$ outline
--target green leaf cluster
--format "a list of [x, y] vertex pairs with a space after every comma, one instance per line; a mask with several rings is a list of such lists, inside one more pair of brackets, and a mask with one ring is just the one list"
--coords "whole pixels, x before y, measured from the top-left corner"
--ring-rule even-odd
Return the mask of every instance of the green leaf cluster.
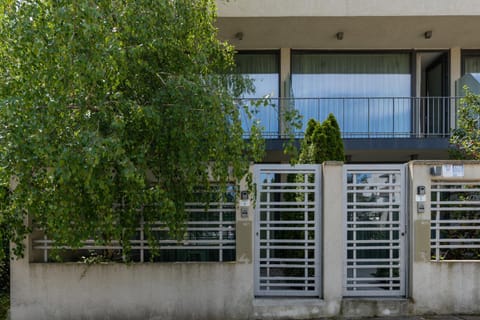
[[301, 148], [299, 158], [299, 163], [309, 164], [322, 163], [329, 160], [334, 161], [345, 161], [344, 147], [339, 126], [334, 115], [330, 113], [326, 120], [321, 123], [311, 118], [308, 123], [304, 138], [301, 144]]
[[460, 101], [457, 113], [457, 127], [453, 131], [450, 140], [451, 147], [450, 150], [450, 156], [455, 159], [480, 159], [480, 96], [474, 94], [465, 86], [465, 96]]
[[[127, 251], [141, 219], [148, 225], [156, 220], [166, 223], [172, 235], [180, 239], [184, 231], [185, 212], [184, 205], [198, 186], [208, 189], [212, 180], [221, 187], [244, 176], [251, 160], [262, 156], [260, 132], [245, 142], [235, 97], [252, 86], [247, 81], [234, 75], [233, 48], [218, 40], [215, 26], [216, 12], [214, 0], [4, 0], [0, 6], [0, 154], [0, 223], [4, 225], [5, 238], [15, 243], [14, 255], [21, 255], [24, 249], [22, 241], [30, 230], [24, 225], [27, 220], [39, 227], [59, 246], [80, 247], [84, 239], [93, 238], [99, 244], [107, 244], [113, 239], [119, 240]], [[154, 206], [156, 210], [142, 210], [147, 206]], [[153, 232], [145, 232], [153, 239]]]

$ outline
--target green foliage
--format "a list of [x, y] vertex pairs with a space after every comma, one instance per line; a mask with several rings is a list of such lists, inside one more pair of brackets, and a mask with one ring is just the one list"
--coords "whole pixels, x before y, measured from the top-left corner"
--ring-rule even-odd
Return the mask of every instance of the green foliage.
[[338, 161], [344, 161], [345, 157], [343, 141], [341, 137], [341, 133], [340, 128], [336, 119], [333, 114], [330, 113], [328, 117], [323, 124], [326, 137], [327, 137], [327, 154], [326, 156], [327, 160]]
[[345, 156], [343, 143], [339, 126], [333, 114], [329, 114], [328, 118], [322, 123], [318, 122], [311, 118], [308, 123], [304, 138], [301, 144], [301, 149], [299, 157], [299, 163], [322, 163], [329, 160], [344, 161]]
[[[2, 259], [0, 259], [0, 296], [3, 294], [8, 295], [10, 290], [10, 261], [8, 253], [8, 243], [5, 238], [3, 241], [3, 249], [5, 253], [6, 253]], [[0, 229], [4, 228], [0, 225]]]
[[[10, 282], [10, 261], [8, 253], [8, 242], [6, 238], [4, 238], [2, 243], [3, 245], [3, 249], [7, 254], [4, 255], [3, 258], [0, 258], [0, 319], [6, 319], [9, 308]], [[2, 230], [6, 227], [0, 223], [0, 237], [5, 236], [6, 233]]]
[[10, 302], [9, 295], [0, 293], [0, 320], [3, 319], [7, 319], [8, 312], [10, 307]]
[[295, 142], [295, 132], [301, 129], [303, 124], [303, 117], [296, 108], [295, 109], [292, 103], [293, 100], [288, 99], [283, 102], [285, 107], [282, 110], [282, 115], [284, 126], [283, 134], [287, 138], [284, 143], [283, 147], [284, 149], [284, 153], [289, 156], [291, 165], [294, 165], [298, 160], [299, 154], [298, 149]]
[[460, 105], [458, 109], [458, 113], [457, 128], [453, 130], [450, 140], [451, 145], [450, 156], [455, 159], [480, 159], [480, 96], [474, 94], [466, 87], [464, 88], [466, 95], [460, 101]]
[[[15, 243], [14, 255], [22, 255], [24, 238], [29, 231], [24, 224], [27, 217], [60, 246], [80, 247], [83, 239], [92, 238], [99, 244], [106, 244], [113, 239], [119, 239], [126, 251], [142, 217], [147, 225], [155, 221], [164, 221], [174, 236], [181, 239], [184, 231], [185, 202], [197, 186], [209, 186], [209, 181], [215, 180], [224, 188], [226, 183], [244, 176], [251, 160], [258, 160], [262, 153], [260, 131], [256, 129], [248, 142], [244, 141], [235, 95], [250, 88], [248, 82], [233, 76], [233, 49], [217, 39], [214, 0], [54, 0], [4, 0], [0, 6], [0, 105], [0, 197], [5, 200], [0, 204], [0, 220], [5, 238]], [[154, 204], [157, 210], [142, 211], [142, 206]], [[153, 238], [153, 231], [145, 234]]]

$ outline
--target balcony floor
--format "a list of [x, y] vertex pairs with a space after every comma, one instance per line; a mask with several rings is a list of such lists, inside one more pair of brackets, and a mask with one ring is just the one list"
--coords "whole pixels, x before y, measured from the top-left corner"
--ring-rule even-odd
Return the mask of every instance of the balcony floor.
[[[347, 162], [352, 163], [374, 163], [378, 162], [387, 163], [404, 163], [412, 159], [431, 160], [443, 160], [448, 159], [448, 149], [449, 143], [448, 138], [379, 138], [373, 139], [359, 138], [357, 139], [344, 139], [345, 153], [347, 156]], [[266, 139], [266, 149], [267, 153], [264, 162], [272, 163], [287, 162], [288, 158], [283, 153], [283, 145], [286, 139]], [[300, 147], [300, 140], [296, 140], [297, 147]]]

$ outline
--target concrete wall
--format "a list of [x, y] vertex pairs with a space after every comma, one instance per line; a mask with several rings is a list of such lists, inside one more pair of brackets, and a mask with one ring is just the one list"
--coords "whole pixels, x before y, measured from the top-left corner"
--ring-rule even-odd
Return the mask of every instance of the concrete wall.
[[[338, 316], [394, 316], [412, 314], [480, 313], [480, 261], [430, 262], [430, 217], [429, 194], [432, 179], [443, 179], [429, 175], [430, 166], [453, 162], [414, 161], [409, 164], [409, 174], [408, 233], [409, 237], [408, 282], [408, 293], [406, 297], [390, 298], [343, 298], [344, 227], [343, 222], [343, 165], [337, 162], [330, 162], [323, 165], [322, 278], [321, 298], [255, 298], [253, 282], [253, 211], [251, 207], [248, 217], [237, 216], [237, 262], [224, 263], [108, 264], [90, 265], [70, 263], [62, 264], [29, 263], [28, 253], [24, 260], [12, 261], [11, 311], [12, 319], [173, 319], [177, 320], [190, 319], [307, 319]], [[480, 181], [480, 162], [464, 162], [465, 178], [471, 181]], [[427, 200], [424, 213], [418, 213], [415, 198], [416, 188], [421, 185], [426, 186]]]
[[24, 260], [12, 263], [11, 312], [12, 319], [160, 319], [219, 319], [247, 319], [252, 313], [253, 294], [252, 265], [237, 263], [208, 263], [134, 264], [130, 265], [116, 264], [104, 264], [87, 266], [82, 264], [49, 264], [29, 263]]
[[[415, 201], [410, 201], [411, 226], [412, 232], [410, 237], [412, 252], [411, 260], [410, 283], [413, 312], [418, 313], [437, 313], [441, 314], [452, 313], [480, 313], [480, 261], [431, 261], [430, 246], [430, 221], [431, 213], [429, 201], [432, 181], [473, 181], [480, 182], [480, 162], [432, 161], [415, 161], [410, 163], [410, 199], [415, 199], [416, 191], [418, 186], [425, 186], [427, 199], [424, 213], [419, 213]], [[430, 176], [430, 167], [445, 164], [463, 164], [465, 173], [464, 178], [434, 177]]]

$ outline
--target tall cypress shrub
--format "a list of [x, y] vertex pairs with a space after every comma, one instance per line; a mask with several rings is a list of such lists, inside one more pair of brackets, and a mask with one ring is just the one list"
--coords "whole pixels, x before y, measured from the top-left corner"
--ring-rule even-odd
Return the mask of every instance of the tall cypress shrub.
[[312, 141], [311, 145], [312, 163], [322, 163], [327, 160], [329, 160], [328, 138], [326, 129], [325, 124], [318, 124], [313, 133]]
[[318, 163], [331, 160], [340, 161], [345, 161], [344, 147], [339, 126], [334, 115], [330, 113], [326, 120], [322, 123], [312, 119], [309, 120], [304, 138], [301, 144], [301, 150], [299, 158], [299, 163], [307, 164]]
[[344, 146], [342, 141], [340, 128], [336, 119], [334, 115], [331, 112], [328, 117], [323, 124], [323, 129], [325, 133], [326, 139], [326, 144], [327, 154], [325, 160], [345, 161]]
[[306, 164], [314, 163], [313, 161], [314, 159], [312, 155], [312, 149], [314, 136], [314, 132], [318, 129], [318, 127], [322, 125], [314, 119], [310, 119], [308, 122], [304, 137], [304, 138], [301, 143], [301, 150], [299, 156], [299, 163]]

